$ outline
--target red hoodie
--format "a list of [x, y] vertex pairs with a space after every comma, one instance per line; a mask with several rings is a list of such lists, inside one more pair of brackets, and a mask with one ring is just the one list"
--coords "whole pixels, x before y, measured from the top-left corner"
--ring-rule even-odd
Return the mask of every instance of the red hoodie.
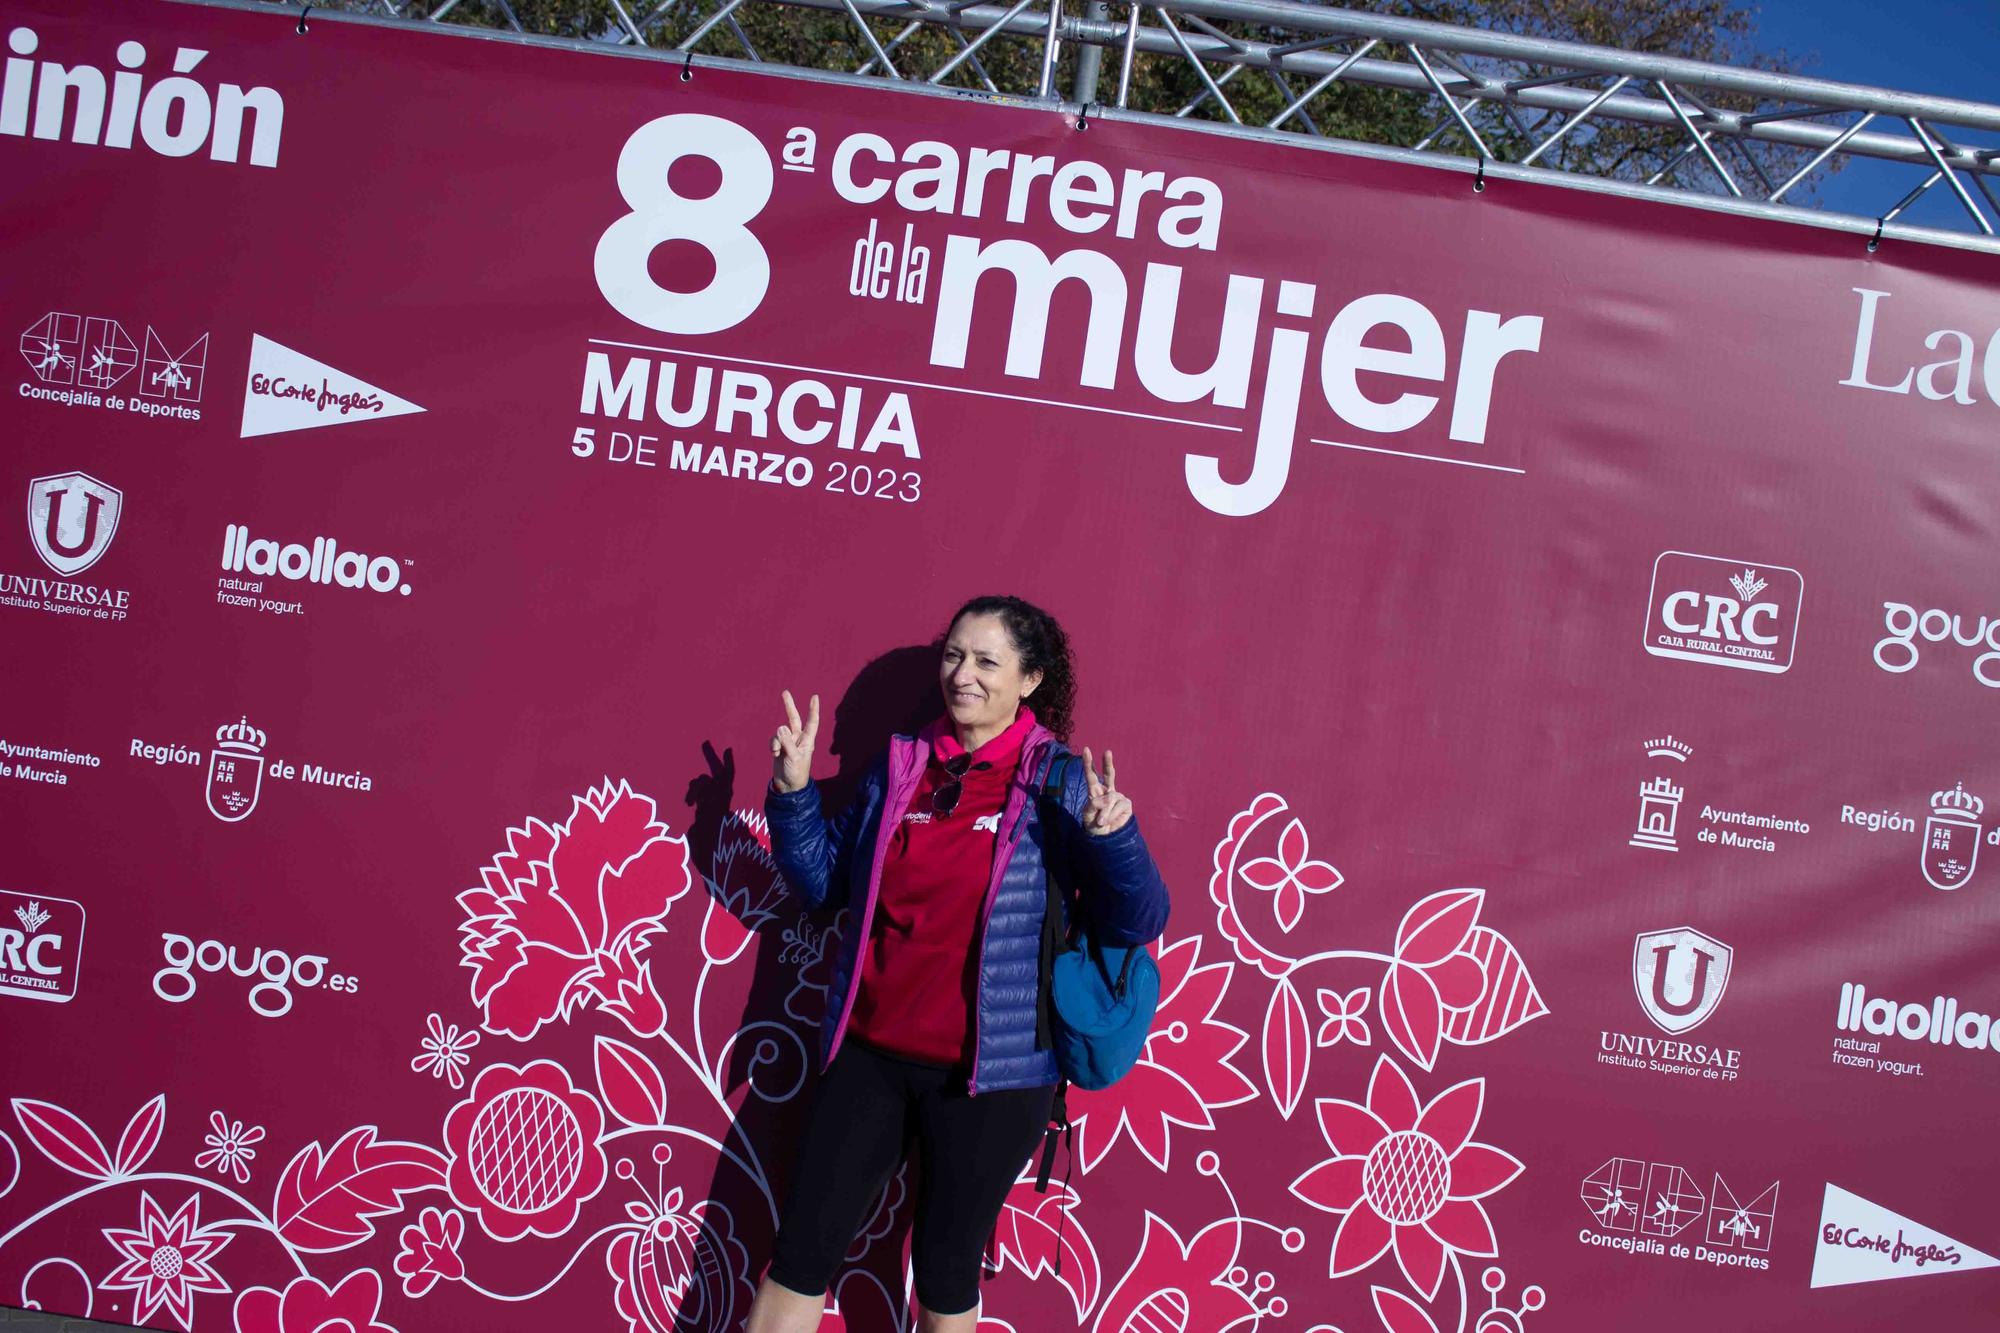
[[973, 751], [959, 800], [948, 816], [936, 813], [932, 794], [951, 781], [944, 764], [965, 752], [942, 719], [926, 731], [932, 755], [907, 809], [901, 813], [891, 837], [870, 934], [862, 949], [857, 993], [849, 1022], [852, 1036], [908, 1059], [943, 1065], [970, 1065], [974, 1049], [971, 1017], [977, 989], [978, 941], [985, 890], [990, 880], [999, 821], [1028, 734], [1036, 720], [1025, 706], [1007, 729]]

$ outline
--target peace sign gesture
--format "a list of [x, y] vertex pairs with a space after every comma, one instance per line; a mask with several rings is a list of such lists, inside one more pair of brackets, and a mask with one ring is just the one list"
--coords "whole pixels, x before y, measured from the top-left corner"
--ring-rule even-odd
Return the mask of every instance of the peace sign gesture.
[[1091, 749], [1086, 746], [1083, 751], [1089, 798], [1082, 817], [1083, 826], [1091, 836], [1105, 836], [1124, 826], [1133, 816], [1132, 804], [1128, 797], [1116, 789], [1114, 757], [1110, 749], [1105, 751], [1103, 776], [1099, 778]]
[[801, 789], [810, 781], [812, 757], [820, 721], [820, 700], [816, 693], [810, 697], [807, 714], [803, 721], [790, 690], [784, 690], [782, 696], [788, 722], [777, 729], [771, 741], [774, 786], [781, 792], [793, 792]]

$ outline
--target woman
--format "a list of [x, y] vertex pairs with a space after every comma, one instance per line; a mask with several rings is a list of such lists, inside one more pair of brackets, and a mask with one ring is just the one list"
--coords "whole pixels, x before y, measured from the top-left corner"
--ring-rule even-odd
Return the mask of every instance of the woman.
[[774, 778], [766, 803], [774, 850], [787, 883], [813, 908], [851, 908], [832, 976], [822, 1034], [823, 1073], [807, 1120], [771, 1266], [750, 1313], [745, 1333], [809, 1333], [818, 1328], [827, 1286], [877, 1194], [914, 1143], [920, 1175], [911, 1247], [923, 1333], [971, 1333], [977, 1326], [981, 1254], [1007, 1195], [1046, 1126], [1058, 1071], [1041, 1019], [1040, 972], [1049, 865], [1066, 894], [1078, 894], [1096, 937], [1109, 944], [1137, 946], [1160, 936], [1168, 914], [1167, 894], [1106, 751], [1101, 778], [1088, 748], [1081, 764], [1063, 763], [1075, 685], [1067, 638], [1050, 615], [1015, 597], [986, 597], [965, 604], [951, 621], [938, 667], [946, 714], [914, 736], [896, 736], [844, 814], [827, 821], [809, 774], [820, 717], [816, 694], [803, 719], [786, 691], [787, 720], [772, 739]]

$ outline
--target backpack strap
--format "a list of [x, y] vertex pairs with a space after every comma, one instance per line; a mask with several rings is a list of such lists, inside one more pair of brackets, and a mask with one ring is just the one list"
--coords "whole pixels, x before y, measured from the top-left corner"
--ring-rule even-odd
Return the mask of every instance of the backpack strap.
[[[1056, 956], [1070, 947], [1060, 887], [1050, 861], [1057, 850], [1045, 832], [1043, 843], [1043, 863], [1045, 886], [1045, 908], [1039, 955], [1036, 1050], [1049, 1049], [1053, 1046], [1051, 1008], [1051, 973]], [[1053, 827], [1047, 803], [1051, 801], [1060, 806], [1064, 780], [1074, 755], [1052, 756], [1036, 795], [1043, 804], [1042, 814], [1045, 831]]]
[[1063, 1235], [1069, 1210], [1067, 1201], [1071, 1194], [1070, 1178], [1074, 1165], [1074, 1131], [1066, 1109], [1067, 1079], [1059, 1079], [1056, 1084], [1036, 1178], [1035, 1190], [1046, 1195], [1051, 1180], [1053, 1163], [1058, 1141], [1064, 1142], [1066, 1152], [1061, 1201], [1058, 1207], [1058, 1232], [1053, 1271], [1058, 1278], [1061, 1273]]
[[[1051, 973], [1055, 956], [1073, 946], [1064, 925], [1061, 891], [1049, 860], [1056, 849], [1045, 840], [1044, 853], [1046, 904], [1042, 936], [1042, 958], [1038, 1010], [1038, 1046], [1044, 1048], [1054, 1045], [1049, 1028], [1051, 1007]], [[1063, 1142], [1067, 1151], [1063, 1188], [1067, 1198], [1070, 1173], [1074, 1165], [1074, 1130], [1066, 1106], [1067, 1079], [1057, 1079], [1036, 1176], [1036, 1192], [1048, 1193], [1058, 1143]], [[1067, 754], [1053, 758], [1039, 795], [1060, 805], [1069, 765], [1077, 761]], [[1068, 1207], [1060, 1207], [1055, 1273], [1060, 1276], [1062, 1228], [1066, 1222]]]
[[1059, 1079], [1056, 1085], [1036, 1179], [1036, 1190], [1046, 1194], [1051, 1175], [1056, 1143], [1061, 1135], [1073, 1132], [1066, 1106], [1067, 1079]]

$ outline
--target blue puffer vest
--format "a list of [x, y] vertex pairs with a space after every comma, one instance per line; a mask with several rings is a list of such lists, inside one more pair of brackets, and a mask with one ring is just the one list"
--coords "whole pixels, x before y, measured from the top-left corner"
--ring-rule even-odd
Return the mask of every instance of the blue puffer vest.
[[[1079, 822], [1089, 794], [1080, 763], [1066, 765], [1059, 810], [1035, 798], [1052, 761], [1069, 752], [1047, 729], [1036, 724], [1027, 737], [1000, 823], [983, 910], [970, 1089], [971, 1093], [1054, 1084], [1059, 1076], [1053, 1052], [1038, 1042], [1042, 928], [1046, 910], [1045, 865], [1056, 858], [1058, 884], [1075, 886], [1095, 936], [1108, 945], [1137, 946], [1159, 938], [1170, 910], [1165, 885], [1133, 818], [1111, 835], [1090, 836]], [[821, 1029], [823, 1065], [837, 1054], [851, 1008], [860, 942], [869, 936], [888, 846], [881, 827], [908, 807], [930, 757], [930, 742], [923, 736], [896, 736], [845, 812], [825, 819], [816, 784], [786, 794], [767, 788], [766, 807], [777, 864], [792, 890], [811, 908], [852, 908], [850, 923], [842, 929]]]

